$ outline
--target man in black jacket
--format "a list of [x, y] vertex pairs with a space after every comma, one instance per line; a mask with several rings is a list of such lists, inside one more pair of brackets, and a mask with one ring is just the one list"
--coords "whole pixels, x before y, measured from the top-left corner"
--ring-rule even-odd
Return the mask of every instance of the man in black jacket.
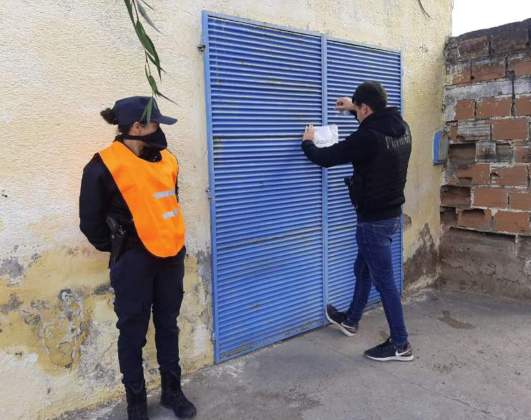
[[413, 361], [413, 352], [408, 340], [399, 292], [394, 284], [391, 248], [392, 237], [400, 228], [406, 178], [411, 149], [411, 136], [409, 128], [396, 108], [387, 107], [387, 94], [378, 82], [365, 82], [357, 88], [352, 98], [344, 97], [338, 99], [336, 105], [338, 111], [352, 113], [360, 124], [358, 130], [342, 141], [330, 147], [317, 148], [314, 143], [314, 129], [311, 125], [306, 128], [303, 138], [302, 148], [308, 159], [324, 168], [352, 162], [354, 173], [347, 183], [351, 199], [358, 216], [357, 233], [358, 255], [354, 267], [356, 282], [353, 299], [347, 313], [340, 312], [331, 305], [327, 306], [326, 314], [329, 321], [340, 328], [345, 335], [355, 335], [373, 283], [380, 294], [390, 330], [390, 338], [383, 343], [364, 352], [368, 358], [380, 361]]

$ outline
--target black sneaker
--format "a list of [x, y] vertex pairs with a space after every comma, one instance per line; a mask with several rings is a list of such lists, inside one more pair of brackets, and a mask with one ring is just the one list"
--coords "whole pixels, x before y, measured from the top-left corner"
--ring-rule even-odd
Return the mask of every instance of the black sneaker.
[[390, 338], [383, 343], [375, 347], [368, 350], [364, 353], [367, 358], [378, 361], [412, 361], [414, 358], [411, 345], [407, 343], [400, 348], [394, 345], [394, 344]]
[[330, 323], [338, 327], [344, 334], [348, 336], [352, 336], [356, 333], [358, 329], [358, 325], [349, 322], [346, 318], [345, 313], [337, 310], [333, 305], [329, 304], [326, 309], [326, 316]]

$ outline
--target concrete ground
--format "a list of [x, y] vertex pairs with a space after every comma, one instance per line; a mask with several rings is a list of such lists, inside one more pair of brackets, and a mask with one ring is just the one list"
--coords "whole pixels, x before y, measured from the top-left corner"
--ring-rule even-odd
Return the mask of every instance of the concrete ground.
[[[531, 419], [531, 304], [497, 300], [487, 297], [446, 292], [428, 291], [409, 300], [404, 309], [416, 358], [412, 363], [380, 363], [367, 360], [362, 356], [363, 351], [386, 338], [386, 324], [381, 308], [367, 312], [357, 336], [348, 339], [331, 326], [292, 339], [242, 358], [202, 370], [185, 382], [185, 392], [198, 408], [198, 419], [235, 420], [296, 420], [331, 419], [358, 420], [387, 419], [392, 420]], [[76, 414], [75, 419], [117, 420], [126, 418], [124, 403], [117, 403], [95, 411]], [[152, 420], [174, 419], [173, 413], [158, 406], [158, 394], [150, 395], [149, 413]]]

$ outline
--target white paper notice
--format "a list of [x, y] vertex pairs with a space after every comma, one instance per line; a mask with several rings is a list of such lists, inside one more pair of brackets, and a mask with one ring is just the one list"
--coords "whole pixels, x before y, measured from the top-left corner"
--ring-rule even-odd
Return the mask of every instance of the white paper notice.
[[328, 147], [333, 145], [339, 142], [338, 126], [334, 124], [334, 125], [319, 126], [315, 127], [315, 133], [314, 144], [319, 148]]

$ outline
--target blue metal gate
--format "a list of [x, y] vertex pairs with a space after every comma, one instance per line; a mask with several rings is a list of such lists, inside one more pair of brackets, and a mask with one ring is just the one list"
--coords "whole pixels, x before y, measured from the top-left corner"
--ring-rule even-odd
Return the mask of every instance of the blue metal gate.
[[[301, 134], [307, 121], [319, 124], [333, 121], [340, 125], [342, 135], [355, 128], [345, 119], [337, 120], [331, 101], [339, 95], [350, 95], [359, 81], [369, 78], [380, 80], [392, 91], [391, 100], [400, 99], [400, 55], [328, 40], [320, 34], [304, 33], [204, 12], [203, 17], [211, 206], [215, 358], [217, 363], [325, 324], [323, 308], [329, 300], [343, 307], [352, 293], [353, 281], [352, 264], [356, 254], [354, 233], [355, 219], [342, 179], [348, 168], [323, 170], [307, 161], [300, 148]], [[398, 59], [398, 68], [391, 64], [387, 70], [378, 64], [379, 73], [371, 72], [373, 61], [366, 60], [366, 68], [356, 62], [357, 53], [376, 59], [381, 54], [381, 64]], [[336, 63], [346, 55], [355, 64], [344, 81]], [[396, 267], [397, 279], [401, 286], [401, 234], [397, 239]], [[386, 77], [388, 73], [395, 77], [388, 85]], [[397, 80], [399, 91], [393, 90]]]

